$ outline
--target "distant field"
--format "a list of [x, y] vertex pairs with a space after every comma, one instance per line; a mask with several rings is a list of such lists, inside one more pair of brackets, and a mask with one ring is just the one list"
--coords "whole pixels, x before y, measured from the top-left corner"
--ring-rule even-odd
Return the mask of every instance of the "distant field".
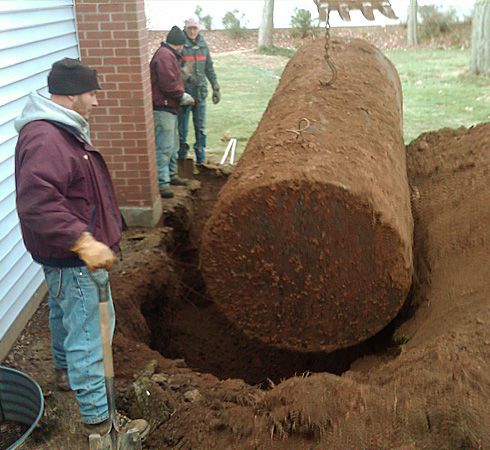
[[[448, 49], [436, 49], [420, 48], [415, 50], [409, 49], [390, 50], [385, 52], [397, 68], [402, 84], [404, 103], [404, 139], [407, 144], [423, 132], [447, 127], [456, 128], [462, 125], [467, 126], [490, 120], [490, 78], [470, 75], [467, 71], [470, 55], [469, 49], [452, 48]], [[230, 54], [217, 54], [213, 56], [222, 91], [222, 99], [218, 106], [207, 100], [207, 144], [209, 153], [219, 154], [223, 153], [230, 138], [238, 139], [237, 153], [242, 152], [248, 139], [254, 131], [276, 87], [283, 69], [288, 59], [282, 56], [270, 56], [260, 55], [254, 52], [245, 52]]]

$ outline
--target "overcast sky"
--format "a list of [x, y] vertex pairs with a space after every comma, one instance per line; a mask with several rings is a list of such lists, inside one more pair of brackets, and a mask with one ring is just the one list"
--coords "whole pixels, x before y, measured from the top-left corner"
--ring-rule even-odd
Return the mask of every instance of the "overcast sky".
[[[202, 15], [210, 15], [213, 20], [213, 28], [218, 29], [223, 28], [221, 20], [228, 11], [239, 10], [237, 17], [241, 18], [244, 13], [242, 24], [246, 21], [246, 28], [259, 28], [264, 0], [236, 0], [232, 2], [225, 0], [146, 0], [145, 5], [149, 28], [154, 29], [168, 30], [174, 25], [182, 26], [185, 19], [193, 15], [198, 4], [202, 9]], [[313, 0], [275, 0], [274, 15], [274, 27], [279, 28], [288, 28], [295, 8], [310, 10], [314, 19], [319, 15]], [[355, 26], [395, 24], [399, 22], [390, 20], [376, 12], [376, 22], [368, 22], [360, 12], [352, 12], [352, 22], [343, 22], [336, 13], [332, 14], [331, 21], [331, 26]], [[460, 16], [470, 15], [474, 5], [475, 0], [417, 0], [420, 6], [432, 4], [445, 8], [454, 7]], [[395, 12], [402, 21], [406, 21], [409, 0], [390, 0]]]

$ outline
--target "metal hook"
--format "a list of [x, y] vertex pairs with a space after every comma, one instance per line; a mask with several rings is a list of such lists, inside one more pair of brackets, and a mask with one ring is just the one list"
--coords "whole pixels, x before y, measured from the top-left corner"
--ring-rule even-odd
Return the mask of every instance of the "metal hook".
[[326, 81], [319, 80], [321, 85], [326, 86], [331, 86], [336, 81], [337, 77], [337, 71], [336, 67], [333, 62], [329, 59], [326, 58], [326, 62], [330, 69], [331, 69], [332, 75], [330, 80]]

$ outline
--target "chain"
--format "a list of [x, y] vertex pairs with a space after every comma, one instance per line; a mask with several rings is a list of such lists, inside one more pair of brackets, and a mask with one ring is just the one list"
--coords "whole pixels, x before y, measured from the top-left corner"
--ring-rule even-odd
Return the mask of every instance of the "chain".
[[327, 60], [329, 59], [330, 39], [330, 20], [329, 22], [330, 16], [330, 7], [327, 7], [326, 17], [325, 30], [325, 46], [324, 44], [325, 52], [325, 59]]
[[324, 47], [325, 51], [325, 60], [327, 65], [330, 69], [332, 73], [332, 78], [328, 81], [319, 81], [324, 86], [331, 86], [335, 81], [337, 77], [337, 71], [335, 66], [333, 62], [331, 61], [329, 53], [330, 49], [330, 24], [329, 20], [330, 16], [330, 7], [327, 6], [326, 16], [325, 33], [325, 43]]

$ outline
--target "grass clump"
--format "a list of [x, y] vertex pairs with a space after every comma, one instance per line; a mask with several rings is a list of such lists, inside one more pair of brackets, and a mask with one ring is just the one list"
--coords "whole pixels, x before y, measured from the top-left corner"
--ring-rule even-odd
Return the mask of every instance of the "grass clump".
[[291, 56], [295, 53], [296, 49], [288, 47], [278, 47], [274, 45], [270, 45], [272, 46], [262, 46], [258, 48], [258, 52], [261, 54], [272, 56], [282, 56], [288, 58], [293, 57]]

